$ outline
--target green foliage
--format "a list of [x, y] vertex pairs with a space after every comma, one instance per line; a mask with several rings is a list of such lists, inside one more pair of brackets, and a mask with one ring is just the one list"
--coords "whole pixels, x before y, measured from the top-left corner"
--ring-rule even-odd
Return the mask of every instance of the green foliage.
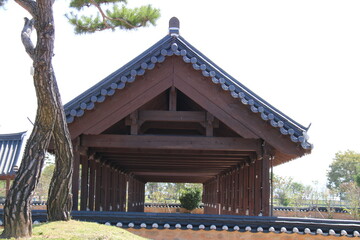
[[[75, 32], [78, 34], [91, 33], [108, 29], [114, 30], [121, 29], [129, 30], [156, 24], [156, 20], [160, 17], [160, 10], [152, 7], [151, 5], [143, 6], [136, 8], [127, 8], [126, 5], [127, 2], [123, 0], [72, 0], [70, 3], [70, 7], [80, 11], [87, 7], [87, 8], [94, 7], [98, 12], [95, 17], [91, 14], [79, 15], [72, 12], [66, 15], [70, 22], [75, 28]], [[103, 10], [104, 5], [107, 5], [106, 10]]]
[[198, 207], [201, 202], [201, 190], [198, 188], [186, 188], [181, 195], [179, 199], [182, 206], [184, 208], [191, 211], [192, 210]]
[[158, 203], [179, 203], [179, 198], [182, 192], [187, 188], [195, 188], [202, 189], [202, 184], [184, 183], [168, 183], [154, 182], [150, 182], [145, 185], [146, 200], [145, 198], [146, 203], [147, 202]]
[[341, 184], [354, 182], [357, 175], [360, 174], [359, 168], [360, 164], [360, 154], [349, 150], [345, 152], [340, 152], [336, 153], [332, 163], [331, 164], [327, 173], [327, 182], [328, 180], [327, 187], [330, 189], [337, 190], [340, 192], [342, 191]]
[[54, 170], [56, 164], [50, 163], [49, 164], [45, 166], [43, 170], [38, 184], [35, 189], [35, 194], [33, 195], [37, 197], [39, 201], [42, 201], [46, 199], [48, 194], [50, 184]]
[[274, 199], [278, 200], [278, 204], [281, 206], [292, 206], [299, 207], [304, 205], [305, 200], [312, 198], [316, 195], [314, 190], [311, 186], [302, 184], [294, 181], [292, 177], [283, 177], [274, 175], [273, 182], [273, 189]]
[[360, 187], [360, 173], [355, 177], [355, 181], [358, 187]]
[[342, 189], [344, 189], [345, 195], [347, 201], [348, 209], [347, 209], [350, 214], [351, 214], [353, 218], [357, 220], [360, 219], [360, 187], [354, 182], [348, 182], [350, 183], [345, 183], [342, 185]]

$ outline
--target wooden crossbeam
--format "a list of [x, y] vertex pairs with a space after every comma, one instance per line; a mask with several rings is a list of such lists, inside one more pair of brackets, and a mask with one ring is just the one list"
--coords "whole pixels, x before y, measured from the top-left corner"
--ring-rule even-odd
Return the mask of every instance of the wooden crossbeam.
[[136, 136], [132, 135], [123, 135], [101, 134], [99, 135], [83, 135], [81, 139], [82, 146], [88, 147], [111, 148], [129, 148], [156, 149], [160, 150], [165, 149], [172, 149], [203, 150], [237, 151], [254, 151], [260, 153], [261, 151], [261, 141], [257, 139], [249, 139], [230, 137], [203, 137], [173, 136], [162, 136], [140, 135]]
[[144, 111], [139, 111], [139, 121], [143, 122], [148, 121], [152, 121], [171, 122], [205, 122], [206, 120], [206, 112], [202, 111], [171, 111], [149, 110], [142, 110]]

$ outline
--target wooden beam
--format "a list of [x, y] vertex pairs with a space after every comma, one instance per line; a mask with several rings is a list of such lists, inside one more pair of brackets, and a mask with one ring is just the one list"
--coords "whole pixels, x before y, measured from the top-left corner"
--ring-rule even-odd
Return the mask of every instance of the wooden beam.
[[150, 121], [171, 122], [202, 122], [206, 121], [206, 112], [200, 111], [170, 111], [150, 110], [146, 110], [142, 111], [139, 111], [139, 119], [141, 122]]
[[213, 177], [218, 173], [216, 172], [209, 173], [207, 172], [201, 173], [194, 171], [185, 173], [173, 171], [174, 172], [155, 172], [157, 171], [144, 172], [138, 171], [140, 172], [133, 172], [134, 175], [139, 176], [150, 176], [161, 177], [159, 176], [166, 177], [187, 177], [191, 176], [202, 177]]
[[118, 153], [124, 156], [129, 156], [133, 155], [146, 157], [149, 156], [170, 156], [168, 155], [177, 156], [190, 156], [199, 155], [203, 156], [216, 157], [214, 156], [221, 157], [241, 157], [248, 156], [253, 152], [239, 151], [227, 151], [195, 150], [189, 150], [185, 149], [179, 150], [161, 150], [161, 151], [154, 149], [127, 149], [107, 148], [95, 148], [91, 151], [95, 151], [98, 153]]
[[129, 148], [156, 149], [160, 150], [164, 149], [195, 150], [209, 150], [232, 151], [250, 151], [261, 152], [261, 141], [256, 139], [250, 139], [227, 137], [198, 137], [176, 136], [157, 136], [137, 135], [139, 136], [123, 135], [102, 134], [98, 135], [82, 135], [82, 145], [87, 147], [112, 148]]

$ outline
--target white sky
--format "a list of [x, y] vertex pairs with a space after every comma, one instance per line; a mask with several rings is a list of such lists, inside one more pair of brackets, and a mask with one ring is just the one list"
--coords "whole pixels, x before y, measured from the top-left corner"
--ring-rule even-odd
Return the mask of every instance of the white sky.
[[[360, 72], [360, 1], [356, 0], [264, 0], [240, 1], [184, 0], [180, 1], [166, 0], [129, 0], [130, 4], [150, 4], [161, 9], [162, 16], [156, 27], [133, 31], [102, 32], [91, 35], [74, 35], [73, 31], [64, 15], [67, 10], [66, 0], [56, 1], [54, 6], [56, 30], [54, 66], [63, 101], [66, 103], [144, 51], [167, 34], [169, 19], [173, 16], [180, 18], [180, 34], [188, 41], [223, 69], [277, 108], [304, 126], [312, 125], [309, 131], [310, 141], [315, 147], [312, 154], [275, 168], [275, 173], [285, 176], [291, 176], [296, 180], [308, 184], [318, 180], [321, 185], [326, 183], [326, 171], [336, 152], [349, 149], [360, 152], [359, 138], [360, 134], [359, 84]], [[0, 42], [0, 133], [18, 132], [32, 129], [28, 118], [34, 121], [36, 108], [36, 99], [30, 73], [31, 61], [24, 51], [20, 37], [24, 17], [28, 13], [10, 0], [5, 10], [0, 10], [1, 37]]]

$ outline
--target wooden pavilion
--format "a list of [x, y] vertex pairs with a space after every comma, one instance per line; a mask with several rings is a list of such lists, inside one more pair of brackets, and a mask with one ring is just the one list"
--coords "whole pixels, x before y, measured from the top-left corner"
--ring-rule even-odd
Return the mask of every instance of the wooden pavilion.
[[202, 183], [204, 188], [203, 199], [206, 214], [269, 215], [270, 183], [269, 170], [271, 166], [275, 166], [310, 153], [312, 146], [308, 141], [307, 129], [281, 112], [229, 75], [179, 35], [179, 21], [175, 18], [170, 19], [169, 34], [140, 55], [65, 105], [68, 126], [74, 143], [73, 209], [96, 211], [144, 211], [144, 191], [146, 182], [181, 182]]

